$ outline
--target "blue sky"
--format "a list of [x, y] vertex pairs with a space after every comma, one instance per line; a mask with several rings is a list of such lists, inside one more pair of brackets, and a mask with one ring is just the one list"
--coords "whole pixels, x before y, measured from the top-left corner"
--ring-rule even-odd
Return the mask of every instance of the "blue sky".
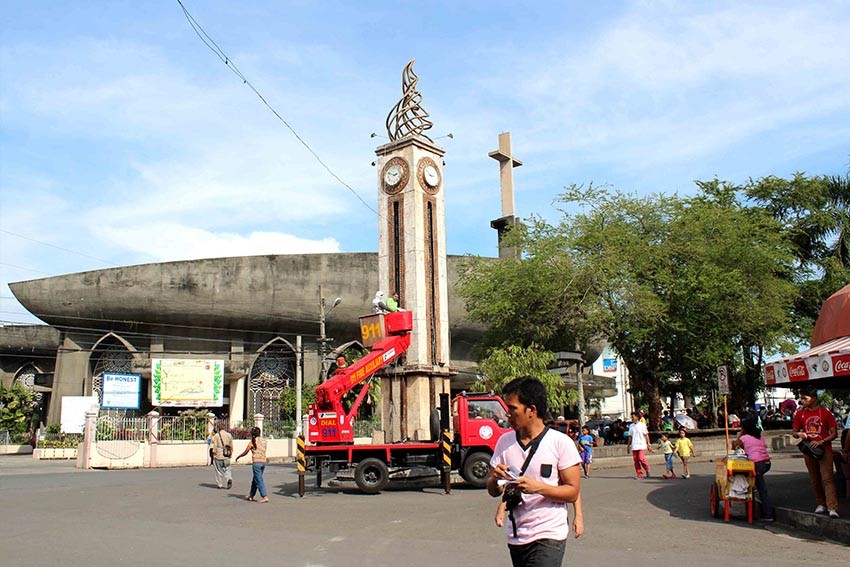
[[[446, 150], [445, 186], [449, 253], [496, 255], [496, 238], [488, 222], [500, 215], [497, 163], [487, 157], [502, 131], [512, 131], [514, 152], [525, 164], [515, 172], [517, 213], [557, 219], [552, 200], [570, 183], [605, 183], [633, 192], [693, 193], [693, 180], [717, 177], [735, 182], [771, 174], [846, 172], [850, 152], [850, 2], [528, 2], [285, 2], [184, 0], [187, 9], [260, 92], [328, 164], [371, 205], [377, 200], [377, 173], [371, 165], [387, 113], [399, 98], [402, 67], [414, 56], [424, 106], [434, 122], [432, 137], [454, 134], [439, 141]], [[35, 321], [12, 297], [5, 283], [106, 267], [159, 261], [251, 254], [376, 251], [378, 218], [324, 170], [251, 91], [199, 41], [175, 0], [152, 1], [28, 2], [5, 6], [0, 20], [0, 231], [0, 321]]]

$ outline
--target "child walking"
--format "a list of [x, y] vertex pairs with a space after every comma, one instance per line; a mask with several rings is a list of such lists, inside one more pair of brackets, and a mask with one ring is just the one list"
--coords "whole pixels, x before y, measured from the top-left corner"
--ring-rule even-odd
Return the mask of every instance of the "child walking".
[[688, 479], [690, 476], [688, 465], [689, 456], [696, 456], [693, 445], [690, 439], [686, 437], [686, 431], [683, 426], [679, 431], [679, 438], [676, 442], [674, 452], [682, 461], [684, 470], [683, 478]]
[[661, 436], [659, 443], [659, 449], [664, 453], [666, 468], [666, 473], [662, 475], [664, 479], [676, 478], [676, 475], [674, 471], [674, 448], [666, 433]]
[[583, 426], [581, 430], [581, 436], [579, 436], [578, 441], [581, 459], [581, 463], [584, 473], [585, 478], [589, 477], [590, 465], [592, 462], [592, 450], [594, 438], [591, 434], [589, 429], [587, 426]]

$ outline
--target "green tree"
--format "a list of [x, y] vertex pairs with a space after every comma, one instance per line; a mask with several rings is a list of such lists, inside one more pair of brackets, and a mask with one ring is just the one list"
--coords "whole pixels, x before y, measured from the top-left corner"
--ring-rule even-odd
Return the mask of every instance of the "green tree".
[[541, 380], [546, 387], [549, 406], [551, 410], [558, 411], [565, 406], [575, 404], [577, 400], [577, 393], [573, 390], [567, 389], [560, 377], [546, 370], [554, 360], [554, 354], [535, 344], [526, 347], [515, 345], [491, 348], [480, 364], [481, 378], [473, 383], [471, 390], [484, 392], [489, 391], [499, 392], [506, 383], [515, 378], [523, 376], [532, 376]]
[[11, 387], [7, 388], [0, 384], [0, 430], [8, 430], [13, 439], [22, 440], [31, 432], [36, 408], [36, 404], [33, 392], [29, 390], [19, 383], [15, 383]]
[[795, 260], [793, 268], [787, 273], [788, 279], [798, 285], [799, 293], [793, 311], [795, 326], [793, 336], [799, 340], [808, 341], [822, 304], [827, 297], [850, 282], [850, 176], [808, 176], [802, 173], [797, 173], [789, 179], [772, 176], [751, 180], [745, 188], [746, 196], [773, 216], [781, 225], [781, 229], [793, 245]]
[[[279, 402], [281, 410], [281, 416], [285, 419], [295, 419], [296, 415], [297, 402], [296, 397], [296, 388], [292, 387], [288, 387], [283, 389]], [[306, 415], [309, 405], [316, 402], [316, 394], [314, 385], [303, 386], [302, 392], [301, 405], [302, 415]]]
[[651, 426], [659, 427], [662, 394], [675, 392], [704, 393], [713, 382], [715, 365], [737, 360], [744, 367], [742, 352], [755, 347], [756, 359], [752, 372], [744, 375], [740, 397], [750, 397], [764, 353], [787, 331], [787, 308], [796, 291], [781, 276], [788, 271], [789, 253], [776, 221], [762, 210], [744, 208], [737, 198], [738, 188], [716, 181], [700, 184], [700, 195], [688, 199], [657, 194], [640, 197], [605, 188], [571, 186], [560, 198], [563, 216], [557, 227], [535, 219], [515, 236], [523, 255], [521, 261], [495, 262], [472, 260], [460, 278], [460, 290], [472, 318], [489, 325], [488, 342], [526, 346], [534, 340], [551, 349], [570, 349], [601, 335], [621, 354], [629, 371], [632, 388], [649, 405]]
[[583, 204], [586, 212], [576, 215], [571, 224], [575, 251], [581, 262], [598, 274], [597, 286], [604, 309], [600, 323], [611, 344], [624, 358], [634, 388], [644, 395], [649, 406], [651, 426], [659, 427], [661, 392], [705, 393], [714, 380], [716, 365], [736, 361], [742, 369], [734, 404], [752, 403], [766, 349], [772, 348], [788, 331], [788, 310], [796, 290], [783, 278], [792, 257], [775, 220], [760, 209], [747, 208], [738, 200], [739, 188], [716, 180], [697, 184], [701, 192], [691, 199], [652, 194], [643, 198], [607, 190], [595, 193], [568, 192], [563, 199]]
[[581, 325], [588, 319], [582, 311], [586, 305], [583, 300], [592, 284], [568, 252], [566, 240], [557, 227], [552, 227], [540, 219], [532, 218], [528, 223], [511, 232], [506, 238], [508, 245], [522, 250], [522, 260], [495, 261], [488, 258], [470, 257], [460, 266], [458, 289], [471, 319], [485, 323], [487, 327], [480, 347], [482, 352], [490, 348], [512, 345], [528, 347], [534, 344], [551, 351], [576, 349], [576, 345], [587, 341], [592, 331]]

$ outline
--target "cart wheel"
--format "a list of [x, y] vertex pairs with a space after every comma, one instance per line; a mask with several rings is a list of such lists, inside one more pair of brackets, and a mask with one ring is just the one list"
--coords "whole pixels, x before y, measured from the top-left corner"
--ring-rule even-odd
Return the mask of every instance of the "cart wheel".
[[709, 502], [711, 515], [715, 518], [721, 518], [720, 501], [720, 490], [717, 482], [715, 481], [710, 487]]

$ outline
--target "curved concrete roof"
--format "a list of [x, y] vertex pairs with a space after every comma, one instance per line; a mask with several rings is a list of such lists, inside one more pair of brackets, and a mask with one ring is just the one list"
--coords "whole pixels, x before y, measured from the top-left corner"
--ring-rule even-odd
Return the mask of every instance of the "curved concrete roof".
[[[371, 301], [377, 288], [378, 257], [375, 252], [322, 254], [249, 256], [159, 263], [120, 267], [12, 283], [10, 287], [15, 296], [30, 312], [50, 325], [115, 330], [145, 330], [165, 334], [178, 334], [172, 326], [192, 326], [191, 336], [219, 336], [223, 333], [264, 333], [318, 335], [319, 283], [323, 286], [327, 306], [338, 296], [344, 301], [326, 317], [327, 335], [340, 342], [359, 337], [358, 317], [371, 312]], [[458, 265], [463, 256], [448, 256], [449, 306], [453, 364], [471, 361], [470, 349], [481, 336], [484, 328], [467, 320], [463, 303], [454, 291]]]

